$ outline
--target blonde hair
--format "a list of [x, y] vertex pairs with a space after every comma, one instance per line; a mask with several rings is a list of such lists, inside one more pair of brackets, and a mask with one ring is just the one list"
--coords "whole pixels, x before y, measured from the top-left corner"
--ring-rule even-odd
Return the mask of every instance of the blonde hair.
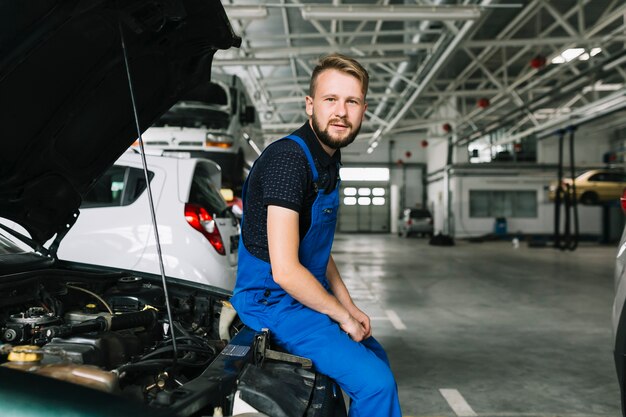
[[344, 73], [352, 76], [359, 80], [362, 86], [362, 90], [364, 97], [366, 96], [369, 83], [369, 77], [368, 73], [360, 63], [354, 59], [338, 53], [334, 53], [325, 56], [320, 59], [317, 65], [314, 69], [311, 77], [309, 89], [309, 95], [313, 98], [316, 86], [317, 78], [323, 71], [331, 69], [337, 70]]

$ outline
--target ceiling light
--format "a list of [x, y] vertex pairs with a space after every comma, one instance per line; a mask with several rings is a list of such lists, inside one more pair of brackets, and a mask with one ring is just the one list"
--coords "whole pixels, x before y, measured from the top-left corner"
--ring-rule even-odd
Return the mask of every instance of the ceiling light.
[[244, 20], [253, 19], [263, 19], [267, 18], [268, 14], [267, 7], [261, 6], [228, 5], [224, 5], [224, 8], [229, 19], [237, 20], [240, 19]]
[[471, 6], [451, 6], [453, 7], [439, 6], [399, 5], [385, 6], [363, 5], [342, 5], [338, 6], [304, 6], [301, 10], [303, 20], [332, 20], [355, 21], [372, 20], [403, 21], [419, 19], [426, 20], [471, 20], [479, 18], [481, 14], [478, 8]]
[[567, 62], [568, 62], [580, 56], [580, 55], [584, 53], [584, 48], [571, 48], [562, 52], [561, 55], [565, 60]]
[[585, 48], [570, 48], [565, 50], [551, 60], [552, 64], [560, 64], [564, 63], [569, 62], [577, 58], [584, 61], [595, 55], [601, 51], [596, 50], [601, 48], [596, 48], [592, 49], [592, 52], [588, 53], [585, 50]]
[[375, 150], [371, 147], [370, 147], [367, 149], [367, 153], [370, 154]]

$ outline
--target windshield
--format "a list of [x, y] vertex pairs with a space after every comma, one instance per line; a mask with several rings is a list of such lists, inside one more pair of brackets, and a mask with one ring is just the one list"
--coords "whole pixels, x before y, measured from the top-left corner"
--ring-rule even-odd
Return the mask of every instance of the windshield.
[[210, 82], [196, 88], [185, 94], [180, 101], [176, 104], [153, 125], [156, 127], [173, 126], [177, 127], [198, 128], [221, 130], [227, 129], [230, 121], [230, 114], [226, 111], [221, 110], [218, 108], [227, 109], [229, 105], [229, 95], [226, 89], [216, 83]]
[[210, 109], [198, 102], [198, 106], [188, 102], [183, 105], [179, 104], [174, 106], [157, 121], [153, 126], [158, 127], [170, 126], [192, 128], [197, 128], [221, 130], [227, 129], [230, 121], [230, 115], [222, 111]]
[[410, 213], [410, 217], [415, 218], [425, 218], [430, 217], [430, 213], [428, 210], [422, 209], [412, 209]]
[[[22, 242], [15, 237], [10, 235], [9, 233], [5, 231], [0, 229], [0, 255], [13, 254], [28, 252], [32, 252], [32, 248], [31, 248], [24, 242]], [[22, 228], [17, 226], [18, 232], [28, 236], [24, 230], [18, 230]], [[3, 223], [11, 228], [15, 229], [14, 224], [13, 226]]]
[[210, 173], [206, 166], [202, 164], [198, 164], [195, 171], [189, 197], [189, 203], [196, 204], [202, 206], [212, 214], [215, 214], [221, 217], [225, 214], [228, 207], [225, 201], [219, 191], [210, 179]]

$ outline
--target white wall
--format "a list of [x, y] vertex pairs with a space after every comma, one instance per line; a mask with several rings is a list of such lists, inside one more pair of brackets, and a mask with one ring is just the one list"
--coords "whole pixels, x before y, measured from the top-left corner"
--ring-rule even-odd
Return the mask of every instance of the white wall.
[[[471, 218], [469, 211], [469, 200], [470, 190], [533, 190], [537, 192], [538, 218], [507, 218], [507, 233], [540, 234], [552, 233], [554, 229], [554, 203], [548, 200], [546, 188], [552, 178], [546, 176], [526, 175], [508, 177], [504, 176], [482, 177], [453, 177], [451, 183], [453, 198], [454, 229], [456, 237], [478, 236], [494, 232], [494, 218]], [[593, 207], [578, 205], [580, 234], [601, 234], [601, 207]]]
[[[610, 145], [611, 139], [614, 133], [614, 129], [608, 128], [604, 128], [602, 124], [596, 123], [580, 126], [575, 133], [574, 139], [575, 147], [574, 153], [575, 159], [575, 165], [582, 167], [587, 166], [597, 166], [603, 164], [603, 155], [611, 149]], [[540, 139], [537, 145], [537, 163], [558, 163], [558, 136], [554, 135]], [[564, 150], [563, 157], [564, 165], [569, 166], [570, 155], [569, 154], [569, 133], [566, 132], [563, 149]]]

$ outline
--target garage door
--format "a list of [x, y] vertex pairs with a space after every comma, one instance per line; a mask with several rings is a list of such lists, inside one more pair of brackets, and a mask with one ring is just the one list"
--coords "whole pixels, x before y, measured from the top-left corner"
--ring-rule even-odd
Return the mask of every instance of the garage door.
[[338, 228], [339, 232], [362, 232], [366, 233], [375, 232], [389, 232], [390, 228], [389, 222], [390, 218], [389, 188], [387, 184], [383, 185], [379, 183], [367, 184], [360, 182], [355, 184], [343, 183], [340, 190], [341, 202], [340, 214]]

